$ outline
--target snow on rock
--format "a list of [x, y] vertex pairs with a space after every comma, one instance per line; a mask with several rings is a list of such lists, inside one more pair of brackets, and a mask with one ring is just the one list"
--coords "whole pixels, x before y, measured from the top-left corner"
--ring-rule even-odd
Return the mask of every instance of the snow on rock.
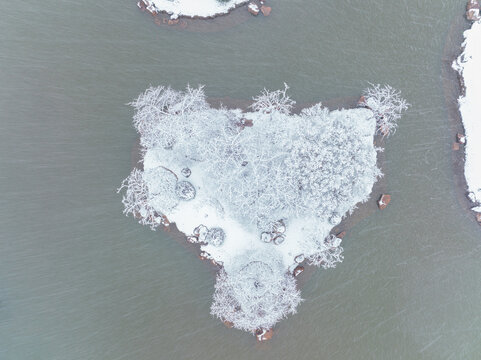
[[383, 194], [379, 200], [378, 201], [378, 206], [380, 210], [384, 210], [387, 207], [391, 200], [391, 195], [387, 194]]
[[467, 4], [466, 10], [466, 16], [468, 20], [473, 21], [477, 21], [481, 20], [480, 11], [481, 7], [479, 1], [480, 0], [469, 0]]
[[255, 98], [250, 111], [244, 112], [238, 109], [213, 109], [207, 104], [202, 87], [195, 89], [189, 87], [183, 92], [163, 87], [149, 88], [131, 104], [136, 110], [133, 120], [143, 148], [143, 171], [135, 168], [119, 190], [126, 189], [123, 201], [126, 214], [135, 214], [140, 222], [154, 228], [160, 225], [159, 219], [167, 219], [188, 236], [188, 241], [201, 244], [201, 259], [208, 259], [223, 267], [217, 278], [212, 314], [237, 328], [252, 332], [270, 329], [279, 320], [294, 312], [301, 300], [294, 276], [300, 273], [299, 263], [305, 260], [312, 265], [330, 269], [343, 260], [341, 239], [329, 234], [332, 228], [340, 223], [343, 217], [354, 210], [357, 204], [368, 200], [374, 183], [382, 175], [376, 164], [378, 148], [374, 148], [374, 137], [379, 125], [379, 109], [390, 116], [389, 123], [393, 130], [399, 112], [390, 113], [389, 104], [399, 107], [398, 93], [389, 88], [374, 87], [383, 93], [367, 92], [364, 99], [373, 107], [331, 111], [319, 104], [303, 109], [300, 114], [290, 114], [295, 101], [289, 98], [286, 85], [284, 90], [264, 91]]
[[466, 157], [465, 168], [465, 175], [469, 192], [470, 192], [469, 198], [476, 204], [481, 205], [481, 100], [481, 22], [474, 22], [471, 28], [464, 32], [463, 52], [453, 64], [453, 68], [457, 71], [463, 79], [464, 89], [464, 95], [459, 98], [459, 108], [465, 130], [465, 153]]
[[251, 2], [251, 3], [248, 4], [248, 11], [252, 14], [256, 16], [258, 15], [260, 10], [257, 4]]
[[143, 0], [150, 12], [166, 12], [171, 15], [171, 19], [176, 19], [180, 16], [193, 17], [203, 17], [205, 18], [227, 13], [237, 6], [247, 2], [247, 0]]

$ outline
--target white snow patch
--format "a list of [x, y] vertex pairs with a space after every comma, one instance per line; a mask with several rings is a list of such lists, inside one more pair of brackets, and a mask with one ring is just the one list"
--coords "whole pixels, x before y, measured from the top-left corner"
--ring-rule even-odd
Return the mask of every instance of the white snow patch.
[[471, 200], [478, 204], [481, 204], [481, 22], [474, 22], [471, 28], [464, 32], [463, 52], [453, 64], [453, 68], [461, 75], [464, 81], [465, 91], [465, 95], [459, 98], [459, 108], [462, 118], [466, 134], [466, 140], [465, 151], [466, 155], [465, 170], [465, 175]]
[[163, 11], [171, 14], [171, 18], [175, 20], [178, 16], [197, 17], [209, 17], [227, 13], [238, 5], [249, 2], [246, 0], [229, 0], [225, 1], [213, 0], [144, 0], [147, 6], [151, 6], [158, 11]]

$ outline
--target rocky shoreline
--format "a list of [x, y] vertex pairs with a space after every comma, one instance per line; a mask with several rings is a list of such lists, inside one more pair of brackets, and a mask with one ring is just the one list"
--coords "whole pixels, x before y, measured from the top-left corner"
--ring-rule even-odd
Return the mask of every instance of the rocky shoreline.
[[479, 0], [469, 0], [466, 6], [466, 12], [464, 16], [459, 15], [453, 22], [446, 41], [443, 58], [443, 69], [442, 67], [444, 89], [446, 104], [451, 125], [451, 143], [453, 167], [456, 183], [456, 187], [460, 189], [458, 200], [463, 209], [472, 216], [474, 221], [481, 225], [481, 213], [472, 210], [477, 204], [473, 202], [469, 195], [468, 186], [464, 171], [466, 158], [465, 148], [466, 140], [465, 131], [461, 114], [459, 110], [459, 104], [458, 99], [465, 94], [465, 86], [463, 77], [458, 74], [452, 67], [453, 62], [457, 59], [461, 52], [460, 45], [463, 41], [463, 32], [469, 28], [467, 24], [481, 20], [480, 11], [481, 8]]

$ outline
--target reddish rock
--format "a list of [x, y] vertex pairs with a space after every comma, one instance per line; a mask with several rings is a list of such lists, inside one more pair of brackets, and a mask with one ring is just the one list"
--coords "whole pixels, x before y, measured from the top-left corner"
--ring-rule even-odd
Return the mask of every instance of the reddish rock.
[[476, 219], [481, 226], [481, 213], [477, 213], [476, 215]]
[[268, 6], [262, 5], [260, 9], [260, 10], [265, 17], [266, 15], [266, 17], [270, 15], [272, 8]]
[[391, 200], [391, 195], [387, 194], [383, 194], [379, 200], [378, 202], [378, 206], [380, 210], [384, 210], [390, 202]]
[[187, 236], [187, 241], [191, 243], [198, 243], [198, 238], [195, 236]]
[[467, 4], [466, 10], [474, 9], [481, 9], [481, 4], [480, 6], [479, 0], [469, 0]]
[[259, 7], [254, 3], [252, 2], [248, 4], [247, 8], [250, 13], [256, 16], [259, 14]]
[[199, 259], [204, 260], [209, 260], [210, 258], [210, 256], [207, 252], [203, 251], [199, 254]]
[[460, 148], [459, 143], [455, 142], [454, 144], [453, 142], [452, 149], [454, 151], [458, 151]]
[[365, 96], [361, 96], [357, 103], [357, 106], [360, 107], [367, 107], [365, 100]]
[[346, 231], [343, 231], [339, 233], [335, 236], [338, 238], [343, 239], [346, 234]]
[[457, 142], [461, 144], [465, 144], [466, 142], [466, 138], [464, 134], [458, 133], [457, 134], [456, 139], [457, 137]]
[[234, 324], [233, 323], [228, 321], [225, 321], [223, 322], [226, 327], [231, 328], [232, 328]]
[[273, 330], [271, 329], [265, 330], [267, 329], [260, 329], [255, 332], [257, 340], [261, 342], [264, 341], [270, 340], [272, 338], [273, 334]]
[[296, 277], [301, 274], [304, 270], [304, 267], [300, 265], [299, 265], [294, 269], [293, 274]]
[[178, 24], [180, 20], [178, 19], [172, 20], [174, 19], [169, 19], [168, 21], [168, 25], [174, 25]]
[[480, 4], [478, 0], [469, 0], [467, 4], [466, 18], [470, 21], [478, 21], [481, 19], [480, 12], [480, 8], [481, 8]]

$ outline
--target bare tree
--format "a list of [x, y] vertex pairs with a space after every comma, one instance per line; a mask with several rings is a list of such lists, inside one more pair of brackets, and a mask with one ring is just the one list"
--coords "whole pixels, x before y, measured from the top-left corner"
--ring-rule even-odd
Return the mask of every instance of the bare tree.
[[284, 90], [269, 91], [264, 89], [261, 94], [253, 98], [254, 102], [251, 106], [252, 110], [267, 114], [277, 113], [285, 115], [289, 115], [295, 102], [287, 95], [287, 90], [289, 89], [288, 85], [284, 83]]
[[337, 263], [343, 262], [344, 256], [342, 255], [343, 249], [340, 245], [342, 240], [333, 235], [330, 235], [323, 240], [316, 242], [317, 246], [317, 251], [307, 257], [309, 264], [322, 267], [325, 269], [331, 268], [335, 268]]
[[401, 117], [402, 113], [410, 106], [401, 96], [401, 92], [388, 85], [381, 86], [380, 84], [374, 85], [371, 84], [371, 87], [365, 89], [363, 93], [364, 102], [360, 104], [365, 106], [373, 111], [377, 121], [378, 128], [378, 132], [384, 136], [388, 136], [394, 133], [397, 128], [397, 122]]
[[138, 219], [140, 224], [149, 226], [154, 231], [158, 226], [163, 224], [163, 218], [162, 214], [158, 214], [154, 208], [150, 205], [149, 198], [148, 187], [143, 177], [143, 172], [135, 167], [130, 174], [122, 183], [117, 191], [118, 193], [125, 189], [125, 193], [122, 200], [124, 207], [123, 213], [127, 216], [131, 214]]
[[293, 276], [285, 272], [268, 256], [262, 256], [263, 260], [254, 260], [246, 263], [239, 261], [240, 266], [235, 270], [228, 273], [221, 270], [217, 277], [213, 303], [211, 307], [211, 314], [219, 318], [223, 321], [232, 323], [235, 328], [253, 332], [258, 329], [270, 329], [280, 320], [290, 314], [295, 313], [298, 305], [301, 301], [300, 292], [296, 288], [296, 283]]

